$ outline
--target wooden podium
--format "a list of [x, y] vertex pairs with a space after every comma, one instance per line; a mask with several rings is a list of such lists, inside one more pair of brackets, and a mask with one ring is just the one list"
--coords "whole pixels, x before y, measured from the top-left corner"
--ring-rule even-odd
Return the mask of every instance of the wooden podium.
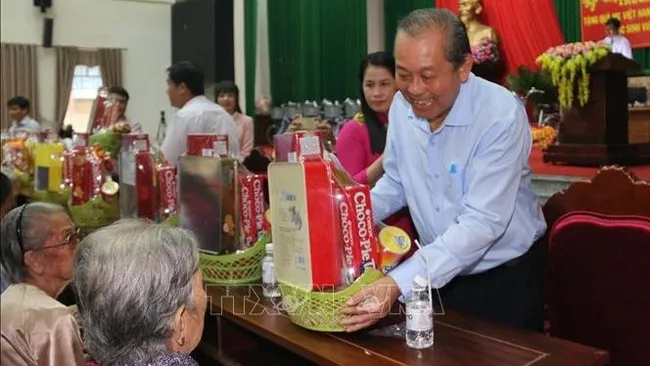
[[[590, 68], [590, 95], [588, 103], [582, 107], [576, 106], [569, 109], [564, 109], [558, 131], [558, 143], [550, 146], [543, 152], [543, 161], [561, 164], [585, 166], [598, 166], [614, 164], [625, 165], [637, 165], [650, 164], [650, 143], [630, 143], [628, 139], [628, 127], [629, 117], [627, 97], [627, 72], [640, 68], [639, 64], [618, 54], [611, 53]], [[575, 105], [579, 104], [576, 97]]]

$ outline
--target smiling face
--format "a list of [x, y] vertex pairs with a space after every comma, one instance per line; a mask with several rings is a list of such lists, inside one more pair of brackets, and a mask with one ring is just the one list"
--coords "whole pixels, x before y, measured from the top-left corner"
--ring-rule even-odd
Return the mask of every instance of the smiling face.
[[237, 106], [237, 98], [235, 94], [233, 93], [227, 92], [223, 92], [225, 93], [220, 93], [217, 97], [217, 104], [224, 108], [227, 112], [231, 114], [235, 113]]
[[364, 74], [363, 83], [363, 91], [365, 99], [372, 110], [378, 113], [387, 113], [390, 107], [393, 97], [397, 90], [394, 77], [387, 68], [372, 65], [368, 65]]
[[401, 31], [397, 34], [395, 45], [396, 71], [396, 85], [411, 105], [415, 115], [434, 124], [441, 122], [449, 112], [460, 90], [460, 85], [469, 78], [473, 60], [470, 56], [466, 57], [465, 62], [457, 68], [447, 60], [445, 53], [445, 33], [436, 29], [427, 31], [415, 36], [410, 36]]
[[8, 112], [12, 121], [20, 122], [21, 121], [29, 114], [29, 109], [23, 109], [20, 107], [16, 105], [11, 105], [13, 106], [9, 106], [9, 110]]

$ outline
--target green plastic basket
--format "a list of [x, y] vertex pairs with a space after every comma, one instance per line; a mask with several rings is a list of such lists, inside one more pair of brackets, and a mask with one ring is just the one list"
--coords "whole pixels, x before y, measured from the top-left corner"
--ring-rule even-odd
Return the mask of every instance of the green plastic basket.
[[68, 208], [71, 216], [77, 227], [82, 228], [95, 229], [110, 225], [120, 219], [118, 199], [114, 199], [109, 202], [100, 197], [96, 197], [84, 204], [76, 206], [68, 205]]
[[261, 264], [265, 254], [265, 245], [270, 242], [270, 235], [264, 233], [251, 248], [245, 251], [238, 253], [223, 255], [217, 255], [201, 253], [199, 262], [204, 282], [219, 284], [241, 284], [257, 282], [261, 280], [262, 276], [262, 271]]
[[293, 323], [307, 329], [322, 332], [343, 332], [345, 328], [341, 328], [340, 321], [342, 317], [340, 311], [351, 297], [363, 289], [362, 288], [369, 285], [383, 276], [382, 272], [378, 270], [368, 270], [351, 285], [343, 290], [336, 292], [317, 292], [307, 291], [284, 283], [280, 283], [280, 287], [282, 295], [283, 308], [287, 313]]

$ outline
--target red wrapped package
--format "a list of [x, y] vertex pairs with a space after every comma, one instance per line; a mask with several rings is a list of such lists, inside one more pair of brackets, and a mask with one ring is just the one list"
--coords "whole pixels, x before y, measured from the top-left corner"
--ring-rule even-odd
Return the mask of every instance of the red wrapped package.
[[346, 280], [348, 283], [352, 283], [368, 269], [378, 269], [379, 257], [377, 237], [374, 231], [374, 222], [370, 202], [370, 192], [368, 187], [364, 185], [351, 185], [353, 186], [341, 187], [338, 191], [337, 199], [339, 210], [339, 215], [341, 226], [341, 241], [344, 252]]
[[178, 203], [177, 194], [177, 172], [176, 168], [167, 164], [157, 166], [158, 186], [160, 199], [159, 212], [159, 218], [162, 222], [171, 216], [176, 214], [177, 210], [177, 201]]
[[71, 151], [69, 156], [70, 172], [71, 177], [70, 182], [71, 193], [70, 198], [70, 204], [73, 206], [82, 205], [88, 202], [92, 196], [92, 183], [91, 179], [92, 173], [92, 164], [89, 160], [90, 156], [85, 149], [76, 149]]
[[298, 132], [280, 134], [273, 137], [275, 157], [275, 162], [297, 162], [305, 158], [319, 158], [324, 156], [324, 149], [319, 131], [296, 131]]
[[155, 221], [157, 212], [156, 211], [157, 206], [156, 193], [154, 182], [154, 168], [153, 159], [150, 152], [146, 151], [140, 151], [135, 154], [135, 163], [136, 169], [135, 176], [137, 203], [137, 216], [140, 218], [144, 218]]
[[242, 242], [243, 249], [249, 248], [254, 245], [260, 235], [265, 232], [265, 222], [266, 202], [264, 190], [264, 184], [266, 180], [266, 175], [255, 175], [247, 172], [239, 177], [239, 196], [240, 224], [242, 229], [240, 241]]
[[76, 155], [82, 153], [86, 154], [83, 147], [73, 147], [73, 149], [64, 153], [64, 186], [71, 187], [75, 170], [74, 165], [75, 167], [74, 161]]
[[131, 133], [127, 134], [122, 134], [122, 151], [126, 151], [130, 149], [135, 152], [142, 151], [150, 151], [150, 146], [148, 136], [148, 134], [140, 133]]
[[324, 155], [324, 147], [322, 143], [320, 132], [316, 131], [297, 131], [293, 134], [292, 143], [292, 151], [289, 155], [289, 161], [301, 161], [305, 159], [321, 159]]
[[[136, 161], [136, 155], [140, 152], [144, 152], [148, 153], [150, 148], [148, 136], [147, 134], [130, 133], [132, 134], [122, 134], [122, 143], [119, 155], [120, 189], [119, 201], [120, 209], [120, 214], [122, 218], [134, 218], [141, 217], [139, 211], [139, 189], [137, 179], [139, 166]], [[152, 182], [147, 184], [147, 186], [153, 185], [154, 179], [154, 175], [153, 162], [147, 161], [146, 166], [151, 166], [149, 172], [151, 175], [146, 181], [150, 180]], [[153, 191], [150, 193], [155, 195], [158, 193]], [[150, 154], [148, 159], [151, 160]]]
[[191, 133], [187, 137], [187, 155], [194, 156], [205, 156], [224, 157], [229, 155], [229, 142], [228, 135]]
[[290, 163], [272, 163], [269, 167], [269, 189], [271, 201], [272, 230], [274, 238], [274, 257], [277, 280], [305, 290], [322, 290], [340, 286], [342, 280], [342, 259], [340, 241], [339, 209], [334, 203], [335, 185], [329, 164], [322, 160], [308, 160], [300, 164]]
[[105, 126], [106, 114], [106, 103], [107, 105], [106, 90], [100, 89], [92, 107], [91, 112], [89, 124], [90, 124], [88, 131], [96, 131], [101, 130]]
[[329, 160], [328, 163], [337, 186], [337, 194], [335, 201], [339, 208], [339, 218], [342, 232], [341, 243], [344, 253], [344, 263], [347, 283], [351, 283], [368, 269], [379, 269], [380, 257], [379, 245], [371, 208], [370, 187], [357, 183], [336, 160]]

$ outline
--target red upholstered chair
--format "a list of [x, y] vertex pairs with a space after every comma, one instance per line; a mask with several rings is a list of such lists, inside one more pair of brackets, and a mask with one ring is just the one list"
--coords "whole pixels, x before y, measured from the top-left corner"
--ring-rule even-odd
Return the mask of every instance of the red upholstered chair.
[[611, 365], [650, 365], [650, 218], [641, 216], [606, 215], [581, 211], [573, 211], [561, 217], [552, 228], [549, 238], [549, 272], [552, 290], [549, 306], [549, 318], [552, 335], [609, 351], [611, 355]]

